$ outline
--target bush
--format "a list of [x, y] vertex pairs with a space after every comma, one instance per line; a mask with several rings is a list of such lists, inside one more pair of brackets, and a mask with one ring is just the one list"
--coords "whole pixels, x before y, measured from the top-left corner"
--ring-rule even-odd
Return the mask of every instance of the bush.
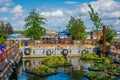
[[49, 66], [57, 66], [66, 64], [70, 64], [70, 62], [66, 59], [63, 57], [61, 57], [55, 56], [51, 57], [50, 56], [45, 58], [42, 60], [42, 63], [47, 64]]
[[55, 72], [56, 71], [52, 69], [47, 66], [43, 65], [42, 65], [37, 68], [32, 68], [31, 70], [36, 73], [43, 74], [47, 74]]
[[87, 53], [89, 54], [85, 54], [81, 55], [81, 58], [92, 59], [98, 59], [100, 57], [95, 53]]

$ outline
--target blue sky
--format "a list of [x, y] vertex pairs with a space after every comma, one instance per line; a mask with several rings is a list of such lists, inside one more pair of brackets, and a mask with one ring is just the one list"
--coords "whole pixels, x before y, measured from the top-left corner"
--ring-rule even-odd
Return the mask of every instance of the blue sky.
[[105, 25], [109, 25], [110, 24], [114, 26], [116, 30], [120, 30], [120, 20], [117, 18], [120, 17], [120, 0], [0, 0], [0, 20], [2, 20], [7, 23], [8, 21], [12, 25], [14, 29], [18, 29], [23, 30], [24, 28], [24, 24], [25, 24], [24, 20], [27, 15], [28, 17], [29, 12], [34, 9], [36, 9], [36, 12], [47, 19], [47, 21], [45, 25], [42, 26], [47, 29], [57, 31], [59, 30], [59, 26], [61, 31], [66, 29], [66, 24], [67, 26], [69, 19], [70, 21], [70, 16], [74, 16], [76, 18], [81, 18], [86, 26], [88, 30], [91, 30], [93, 26], [93, 24], [90, 19], [89, 17], [88, 10], [89, 12], [88, 4], [91, 4], [94, 9], [98, 12], [100, 17], [101, 17], [102, 21]]

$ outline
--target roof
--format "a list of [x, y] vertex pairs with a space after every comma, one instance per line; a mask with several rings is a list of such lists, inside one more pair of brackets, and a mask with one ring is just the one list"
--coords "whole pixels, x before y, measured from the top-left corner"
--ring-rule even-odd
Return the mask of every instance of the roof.
[[51, 34], [55, 35], [59, 33], [56, 32], [51, 30], [46, 30], [46, 34]]
[[17, 37], [15, 38], [19, 37], [23, 37], [25, 35], [21, 34], [15, 34], [17, 33], [13, 34], [10, 34], [9, 37], [12, 38]]
[[6, 40], [31, 40], [31, 38], [9, 38]]

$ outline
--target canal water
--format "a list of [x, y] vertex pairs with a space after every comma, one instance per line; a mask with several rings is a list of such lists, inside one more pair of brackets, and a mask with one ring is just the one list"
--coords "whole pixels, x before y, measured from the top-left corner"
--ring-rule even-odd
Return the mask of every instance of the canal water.
[[87, 63], [83, 63], [79, 58], [68, 58], [68, 60], [72, 63], [73, 67], [73, 68], [70, 73], [70, 74], [63, 73], [59, 73], [55, 75], [53, 75], [46, 77], [42, 77], [36, 76], [32, 74], [26, 73], [25, 70], [26, 68], [40, 66], [38, 65], [42, 62], [40, 61], [44, 58], [35, 58], [31, 59], [23, 59], [21, 62], [21, 63], [18, 68], [18, 72], [17, 72], [15, 77], [15, 72], [11, 78], [11, 80], [89, 80], [89, 79], [83, 76], [83, 72], [87, 70], [87, 66], [88, 67], [91, 65]]

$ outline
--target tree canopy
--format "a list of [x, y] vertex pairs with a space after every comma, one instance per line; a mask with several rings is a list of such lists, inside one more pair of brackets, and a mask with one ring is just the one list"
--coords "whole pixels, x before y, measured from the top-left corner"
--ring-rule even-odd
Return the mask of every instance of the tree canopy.
[[0, 21], [0, 46], [2, 43], [3, 45], [8, 36], [6, 25], [6, 23], [5, 25], [3, 21]]
[[99, 17], [98, 13], [94, 11], [94, 10], [90, 4], [88, 4], [89, 9], [90, 7], [90, 11], [88, 11], [88, 12], [90, 16], [90, 20], [91, 19], [96, 29], [94, 30], [96, 34], [97, 33], [98, 35], [98, 32], [99, 34], [103, 25], [101, 22], [101, 18]]
[[84, 40], [86, 37], [86, 30], [85, 32], [86, 28], [83, 21], [80, 19], [76, 19], [73, 17], [72, 16], [69, 22], [66, 27], [67, 27], [67, 31], [69, 31], [72, 36], [73, 39], [80, 40]]
[[35, 9], [34, 9], [28, 14], [30, 15], [25, 18], [25, 25], [24, 25], [26, 30], [25, 31], [25, 36], [30, 37], [31, 37], [36, 40], [40, 38], [40, 36], [44, 35], [46, 32], [45, 27], [44, 29], [42, 25], [45, 24], [45, 18], [44, 18], [35, 12]]
[[0, 38], [6, 39], [8, 36], [6, 25], [6, 23], [5, 25], [3, 21], [0, 21]]

